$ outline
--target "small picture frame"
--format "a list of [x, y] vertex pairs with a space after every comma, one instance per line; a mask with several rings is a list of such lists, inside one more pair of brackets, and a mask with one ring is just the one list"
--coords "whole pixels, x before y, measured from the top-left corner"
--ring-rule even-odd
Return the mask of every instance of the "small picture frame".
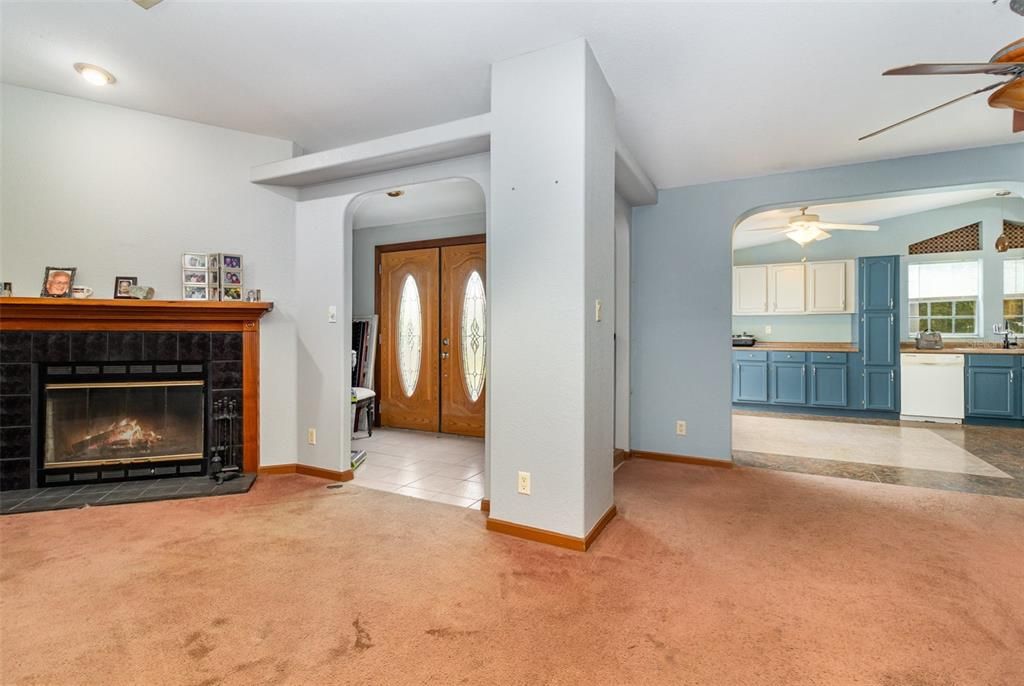
[[204, 270], [208, 269], [209, 257], [206, 253], [184, 253], [182, 263], [184, 269], [195, 269]]
[[221, 254], [222, 268], [238, 270], [242, 269], [242, 255]]
[[214, 253], [209, 255], [209, 262], [208, 266], [210, 270], [216, 270], [220, 267], [219, 260], [220, 255], [218, 253]]
[[133, 299], [129, 292], [130, 288], [138, 284], [138, 277], [132, 276], [116, 276], [115, 278], [113, 296], [114, 299]]
[[217, 287], [211, 287], [209, 291], [209, 299], [215, 301], [221, 300], [221, 289]]
[[205, 285], [183, 284], [183, 299], [188, 300], [209, 300], [209, 288]]
[[220, 272], [218, 270], [214, 270], [210, 272], [210, 284], [215, 286], [219, 285], [219, 281], [220, 277], [219, 276]]
[[222, 291], [222, 300], [229, 300], [242, 301], [242, 289], [238, 287], [225, 287]]
[[186, 284], [207, 285], [209, 281], [209, 272], [202, 270], [193, 270], [185, 269], [183, 272], [183, 283]]
[[72, 290], [77, 269], [76, 267], [58, 267], [46, 266], [44, 273], [44, 277], [41, 292], [41, 297], [55, 297], [68, 298], [72, 297]]
[[242, 275], [240, 271], [233, 271], [224, 269], [223, 274], [223, 284], [226, 286], [240, 286], [242, 283]]

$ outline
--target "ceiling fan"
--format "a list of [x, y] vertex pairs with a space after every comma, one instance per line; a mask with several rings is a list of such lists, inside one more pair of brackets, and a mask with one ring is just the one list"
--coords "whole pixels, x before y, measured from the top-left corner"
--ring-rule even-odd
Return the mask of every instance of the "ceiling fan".
[[876, 231], [880, 228], [876, 225], [835, 223], [823, 222], [817, 214], [807, 214], [808, 207], [802, 207], [799, 215], [791, 217], [785, 226], [765, 227], [750, 229], [750, 231], [772, 231], [783, 234], [803, 247], [812, 242], [825, 240], [831, 237], [830, 231], [840, 230], [863, 231]]
[[989, 106], [995, 108], [1007, 108], [1013, 110], [1013, 118], [1012, 129], [1014, 133], [1024, 131], [1024, 37], [1001, 49], [986, 63], [918, 64], [887, 70], [883, 75], [935, 75], [986, 74], [1008, 78], [973, 91], [868, 134], [858, 139], [862, 141], [950, 105], [978, 94], [996, 89], [988, 98]]
[[150, 9], [161, 2], [163, 0], [133, 0], [134, 3], [147, 10]]

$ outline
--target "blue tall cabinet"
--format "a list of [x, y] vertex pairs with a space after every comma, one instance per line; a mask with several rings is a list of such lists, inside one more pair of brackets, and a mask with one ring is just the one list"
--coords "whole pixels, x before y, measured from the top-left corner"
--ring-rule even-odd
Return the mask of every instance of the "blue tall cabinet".
[[866, 410], [895, 412], [899, 407], [899, 256], [883, 256], [858, 259], [859, 279], [859, 324], [861, 380], [861, 407]]

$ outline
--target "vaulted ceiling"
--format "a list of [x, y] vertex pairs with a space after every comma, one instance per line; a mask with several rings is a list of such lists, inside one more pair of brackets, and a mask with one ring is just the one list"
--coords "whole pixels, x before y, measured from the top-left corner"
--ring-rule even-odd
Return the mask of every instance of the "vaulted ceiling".
[[[167, 0], [146, 12], [127, 0], [76, 2], [2, 2], [2, 78], [5, 82], [295, 141], [306, 150], [317, 151], [489, 111], [490, 63], [580, 36], [587, 36], [616, 95], [620, 134], [657, 185], [666, 187], [1013, 141], [1008, 112], [991, 110], [980, 96], [861, 144], [857, 136], [990, 82], [986, 76], [880, 77], [884, 68], [921, 61], [983, 61], [1024, 32], [1024, 21], [1002, 2], [748, 3], [296, 3], [190, 2]], [[114, 87], [94, 88], [75, 75], [71, 64], [82, 61], [106, 67], [119, 79]]]

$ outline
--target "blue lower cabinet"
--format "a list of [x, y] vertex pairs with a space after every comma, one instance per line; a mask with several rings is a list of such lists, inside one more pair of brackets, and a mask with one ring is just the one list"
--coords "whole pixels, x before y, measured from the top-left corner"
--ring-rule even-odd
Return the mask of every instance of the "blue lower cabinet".
[[766, 361], [750, 360], [738, 360], [734, 363], [733, 386], [733, 402], [753, 402], [764, 403], [768, 402], [768, 365]]
[[810, 403], [812, 406], [829, 407], [846, 407], [848, 403], [848, 392], [847, 388], [848, 370], [847, 365], [837, 364], [823, 364], [811, 363]]
[[896, 388], [895, 367], [871, 367], [865, 366], [863, 373], [863, 406], [865, 410], [888, 411], [896, 411]]
[[1015, 367], [1005, 368], [990, 366], [969, 366], [967, 370], [967, 415], [984, 417], [1014, 418], [1018, 416], [1017, 404], [1018, 388], [1020, 383]]
[[770, 369], [771, 387], [771, 402], [775, 404], [793, 404], [802, 405], [807, 403], [806, 376], [806, 367], [803, 363], [773, 362]]

